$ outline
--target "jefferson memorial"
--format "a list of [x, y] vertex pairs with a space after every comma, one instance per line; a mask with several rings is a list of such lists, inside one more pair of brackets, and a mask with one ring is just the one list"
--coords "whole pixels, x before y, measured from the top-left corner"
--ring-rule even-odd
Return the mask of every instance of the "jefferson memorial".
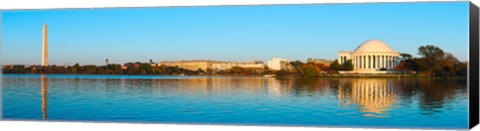
[[339, 64], [342, 64], [349, 60], [351, 60], [354, 67], [353, 71], [347, 71], [342, 73], [387, 73], [388, 71], [392, 71], [397, 64], [398, 58], [400, 55], [400, 53], [391, 49], [387, 44], [380, 40], [372, 39], [373, 40], [368, 40], [363, 43], [359, 46], [353, 51], [340, 51], [338, 54], [339, 58], [338, 59]]

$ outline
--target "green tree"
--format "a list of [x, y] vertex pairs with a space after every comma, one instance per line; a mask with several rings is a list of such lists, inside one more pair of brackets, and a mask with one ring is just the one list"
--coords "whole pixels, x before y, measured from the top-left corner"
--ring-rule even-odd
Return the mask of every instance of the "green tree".
[[98, 72], [96, 71], [98, 71], [96, 66], [94, 65], [85, 65], [84, 67], [83, 65], [82, 73], [87, 74], [97, 74]]
[[353, 70], [354, 66], [352, 60], [348, 60], [344, 62], [341, 66], [341, 70], [349, 71]]
[[338, 60], [336, 60], [330, 64], [330, 69], [337, 71], [342, 69], [342, 67], [339, 63]]
[[352, 60], [348, 60], [341, 64], [339, 64], [338, 60], [335, 60], [334, 62], [330, 64], [330, 69], [331, 69], [335, 71], [346, 71], [353, 70], [354, 66], [352, 62]]
[[79, 72], [80, 67], [78, 63], [77, 63], [73, 65], [71, 69], [71, 73], [76, 74]]
[[175, 71], [176, 73], [175, 67], [169, 66], [166, 67], [164, 72], [170, 75], [174, 73]]
[[146, 74], [150, 74], [152, 73], [152, 69], [151, 64], [147, 63], [140, 63], [139, 68], [139, 70], [138, 68], [140, 74], [144, 75]]
[[410, 54], [406, 53], [402, 53], [400, 54], [401, 58], [401, 61], [407, 61], [412, 59], [414, 57]]

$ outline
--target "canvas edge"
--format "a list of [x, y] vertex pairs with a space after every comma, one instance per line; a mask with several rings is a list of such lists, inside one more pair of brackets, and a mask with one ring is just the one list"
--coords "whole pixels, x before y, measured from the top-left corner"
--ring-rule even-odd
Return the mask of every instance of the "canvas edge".
[[[480, 53], [479, 48], [479, 8], [473, 3], [469, 1], [469, 52], [468, 77], [469, 99], [469, 128], [471, 129], [479, 124], [479, 110], [480, 112], [479, 103], [479, 80], [479, 67], [479, 57]], [[35, 9], [0, 9], [0, 50], [1, 48], [2, 25], [3, 19], [2, 21], [3, 12], [13, 10], [37, 10]], [[125, 8], [146, 8], [169, 7], [185, 7], [185, 6], [158, 6], [150, 7], [95, 7], [95, 9]], [[261, 4], [257, 5], [206, 5], [192, 6], [190, 7], [216, 6], [256, 6], [271, 5], [269, 4]], [[422, 1], [420, 2], [372, 2], [375, 3], [410, 3], [433, 2], [457, 2], [455, 1]], [[373, 4], [371, 3], [310, 3], [311, 4]], [[309, 5], [309, 3], [299, 3], [300, 4], [270, 4], [273, 5]], [[75, 9], [87, 9], [85, 8], [53, 8], [47, 10]], [[3, 69], [1, 57], [0, 58], [0, 79], [2, 78], [3, 73], [2, 67]], [[2, 84], [0, 80], [0, 98], [2, 97]], [[0, 120], [2, 120], [3, 116], [2, 110], [0, 110]], [[0, 105], [0, 109], [2, 109], [2, 99], [0, 99]], [[362, 127], [352, 127], [359, 129], [369, 129]], [[402, 129], [400, 128], [385, 128], [388, 129]], [[323, 126], [319, 128], [325, 128], [330, 126]], [[342, 128], [353, 128], [351, 127], [339, 127]], [[161, 123], [154, 123], [157, 124], [163, 124]], [[68, 122], [67, 120], [62, 122]], [[112, 123], [118, 123], [117, 121]], [[411, 129], [410, 127], [405, 129]], [[186, 6], [187, 8], [191, 6]]]
[[476, 126], [479, 122], [479, 66], [479, 9], [474, 3], [470, 2], [469, 3], [469, 63], [468, 74], [469, 96], [469, 128], [471, 129]]

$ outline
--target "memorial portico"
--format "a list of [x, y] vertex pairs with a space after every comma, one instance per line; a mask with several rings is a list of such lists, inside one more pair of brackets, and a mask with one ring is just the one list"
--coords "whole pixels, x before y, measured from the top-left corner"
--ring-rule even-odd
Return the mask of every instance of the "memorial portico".
[[357, 73], [382, 73], [394, 69], [396, 65], [398, 60], [398, 56], [400, 56], [400, 53], [392, 50], [389, 46], [382, 41], [378, 40], [368, 40], [362, 44], [353, 51], [343, 51], [339, 52], [338, 57], [339, 55], [338, 61], [340, 65], [351, 59], [354, 69], [352, 72]]

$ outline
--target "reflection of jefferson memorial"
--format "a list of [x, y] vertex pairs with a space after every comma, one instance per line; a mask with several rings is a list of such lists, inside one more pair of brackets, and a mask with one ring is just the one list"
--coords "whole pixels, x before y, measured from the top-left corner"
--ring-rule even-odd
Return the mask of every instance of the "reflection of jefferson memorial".
[[368, 117], [372, 116], [373, 117], [379, 117], [387, 115], [388, 110], [392, 107], [389, 107], [396, 101], [395, 98], [396, 98], [394, 88], [391, 82], [386, 79], [358, 79], [352, 81], [350, 88], [346, 87], [340, 87], [338, 91], [338, 97], [341, 101], [343, 106], [345, 100], [350, 104], [354, 105], [358, 105], [361, 110], [359, 111], [365, 114], [362, 116]]
[[389, 70], [393, 70], [396, 64], [397, 58], [401, 53], [394, 51], [385, 43], [379, 40], [368, 40], [363, 43], [353, 51], [342, 51], [338, 53], [339, 58], [338, 59], [339, 64], [344, 64], [347, 60], [351, 60], [354, 67], [353, 73], [385, 73]]

